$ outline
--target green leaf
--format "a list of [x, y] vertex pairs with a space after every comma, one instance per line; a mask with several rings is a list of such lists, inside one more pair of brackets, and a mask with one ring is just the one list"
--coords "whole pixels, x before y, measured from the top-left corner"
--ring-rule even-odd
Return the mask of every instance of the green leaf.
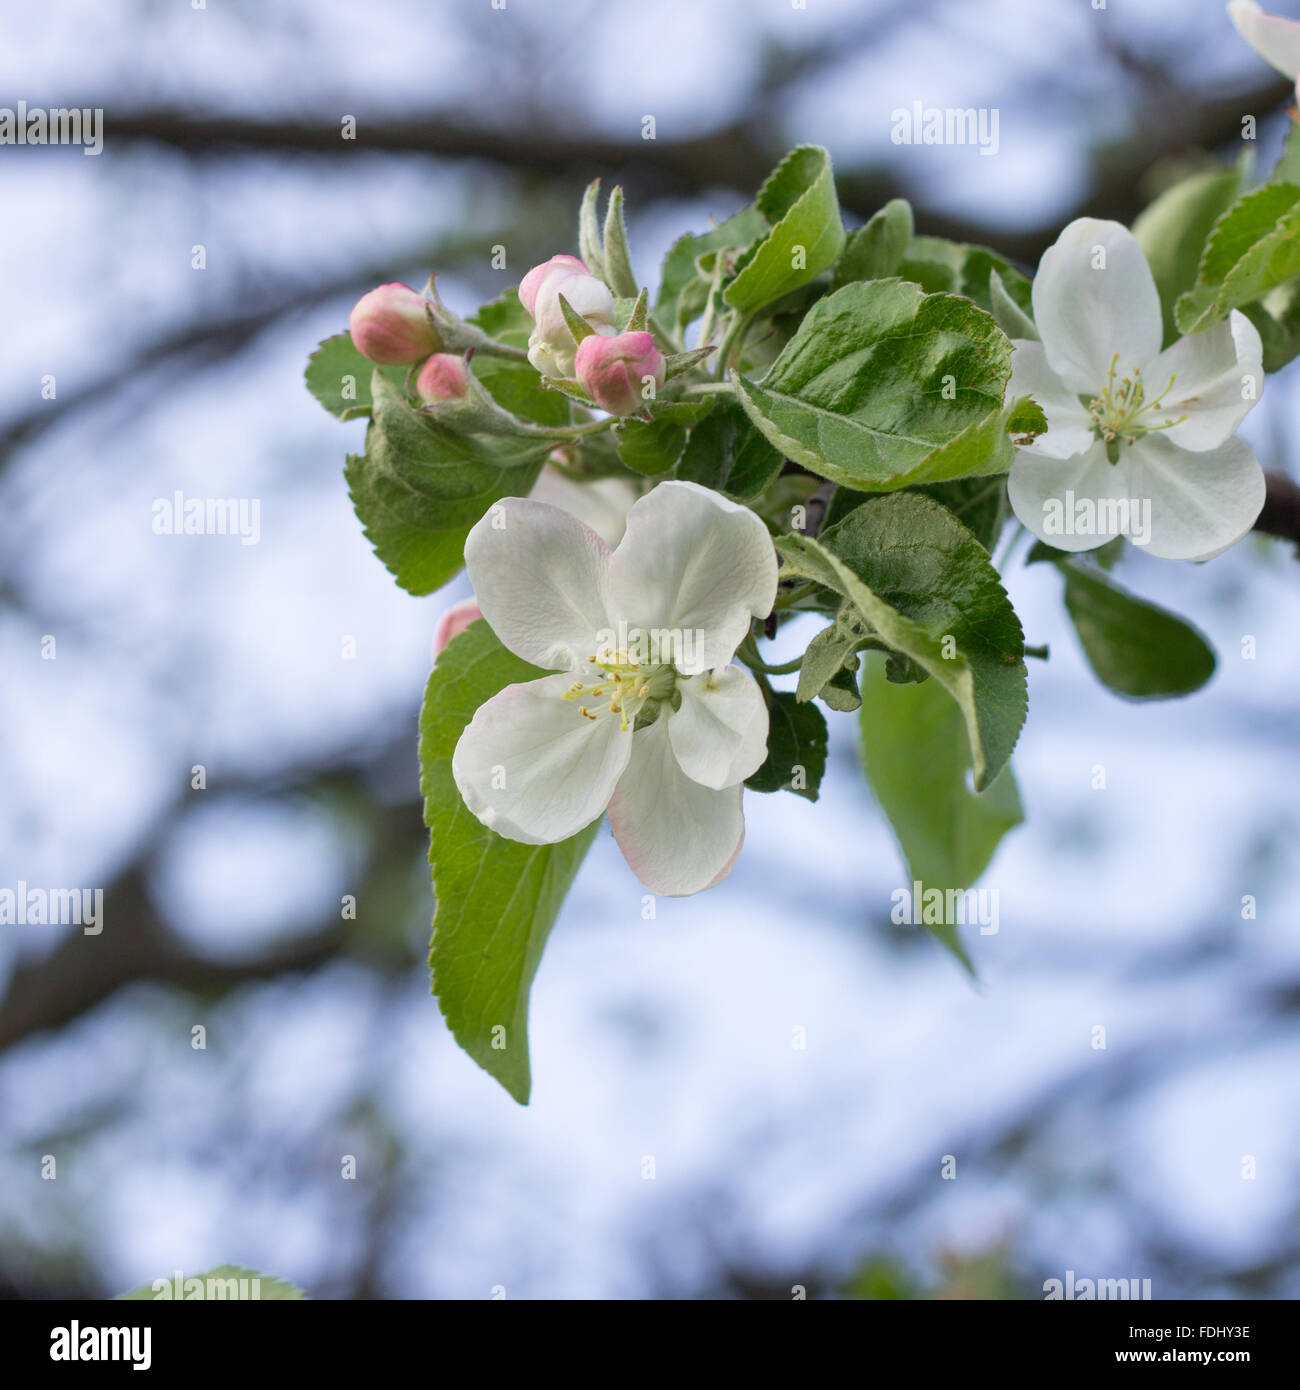
[[845, 240], [829, 155], [822, 147], [805, 146], [794, 149], [768, 178], [754, 203], [771, 230], [742, 254], [737, 263], [737, 273], [723, 293], [724, 302], [743, 313], [749, 313], [809, 282], [837, 261]]
[[711, 401], [696, 402], [665, 402], [653, 406], [654, 417], [650, 422], [632, 418], [617, 425], [613, 430], [620, 458], [628, 467], [641, 474], [652, 476], [664, 473], [676, 466], [686, 444], [688, 430], [709, 413]]
[[632, 268], [623, 213], [623, 192], [621, 186], [615, 186], [611, 193], [604, 225], [603, 250], [604, 278], [615, 296], [636, 298], [639, 288]]
[[1127, 593], [1100, 571], [1076, 561], [1057, 562], [1065, 580], [1065, 606], [1090, 666], [1102, 683], [1121, 696], [1135, 700], [1170, 698], [1189, 694], [1205, 685], [1216, 668], [1215, 652], [1201, 633], [1171, 612]]
[[1266, 373], [1277, 372], [1300, 354], [1300, 280], [1292, 280], [1269, 293], [1262, 301], [1244, 306], [1242, 310], [1250, 319], [1260, 333], [1263, 352], [1263, 366]]
[[1269, 176], [1269, 182], [1282, 182], [1300, 185], [1300, 123], [1292, 120], [1288, 124], [1281, 155]]
[[930, 293], [951, 293], [967, 297], [987, 312], [993, 312], [991, 276], [996, 272], [1008, 297], [1027, 314], [1032, 315], [1031, 282], [1005, 258], [985, 247], [928, 236], [918, 236], [913, 238], [896, 273], [901, 278], [913, 281]]
[[1040, 337], [1034, 321], [1029, 312], [1013, 299], [1004, 286], [1001, 276], [997, 270], [991, 270], [989, 278], [989, 288], [991, 308], [995, 321], [1008, 338], [1039, 341]]
[[992, 552], [999, 537], [1007, 514], [1005, 481], [1000, 477], [989, 478], [979, 477], [921, 486], [915, 490], [941, 503], [971, 531], [988, 552]]
[[793, 791], [811, 801], [818, 800], [820, 782], [825, 770], [828, 736], [825, 719], [816, 707], [798, 702], [792, 693], [767, 689], [764, 693], [768, 704], [770, 722], [767, 759], [745, 784], [750, 790], [767, 793], [783, 790]]
[[421, 713], [419, 754], [426, 823], [431, 833], [430, 860], [436, 902], [430, 960], [434, 993], [457, 1043], [522, 1105], [528, 1102], [531, 1083], [527, 1028], [529, 993], [549, 931], [599, 825], [599, 820], [567, 841], [552, 845], [525, 845], [503, 838], [483, 826], [465, 806], [452, 776], [451, 759], [460, 735], [481, 704], [508, 685], [529, 681], [545, 674], [506, 651], [485, 621], [474, 622], [444, 648], [428, 681]]
[[837, 289], [848, 283], [894, 276], [913, 235], [913, 218], [911, 206], [905, 199], [892, 199], [863, 226], [849, 234], [832, 278], [832, 289]]
[[366, 454], [348, 456], [345, 473], [355, 510], [378, 556], [403, 587], [415, 594], [429, 593], [446, 583], [462, 567], [464, 538], [493, 502], [506, 495], [527, 495], [554, 443], [505, 437], [472, 437], [458, 434], [415, 412], [380, 371], [372, 376], [374, 415], [366, 434]]
[[579, 226], [579, 255], [591, 274], [600, 280], [606, 278], [602, 250], [602, 240], [598, 218], [598, 202], [601, 180], [596, 178], [586, 187], [580, 207]]
[[467, 321], [500, 343], [525, 350], [534, 325], [533, 319], [518, 298], [517, 290], [511, 287], [496, 299], [485, 304]]
[[722, 273], [729, 274], [731, 266], [752, 243], [768, 231], [767, 221], [755, 206], [749, 205], [707, 233], [686, 235], [678, 239], [667, 253], [661, 269], [661, 281], [654, 312], [657, 319], [669, 326], [680, 336], [685, 326], [694, 321], [704, 310], [713, 280], [713, 273], [703, 271], [700, 263], [703, 258], [723, 257]]
[[956, 701], [968, 731], [977, 790], [984, 790], [1008, 760], [1024, 721], [1027, 704], [1022, 628], [984, 548], [940, 503], [914, 493], [897, 493], [861, 505], [816, 540], [791, 534], [774, 542], [783, 563], [781, 578], [804, 577], [828, 587], [853, 602], [865, 631], [933, 676]]
[[1173, 310], [1179, 297], [1194, 287], [1206, 242], [1216, 221], [1236, 199], [1244, 172], [1241, 166], [1229, 171], [1216, 170], [1185, 178], [1164, 191], [1136, 220], [1132, 229], [1151, 267], [1161, 301], [1166, 346], [1179, 336]]
[[178, 1291], [174, 1275], [164, 1276], [154, 1283], [143, 1285], [117, 1297], [123, 1301], [215, 1301], [229, 1301], [241, 1299], [241, 1280], [249, 1301], [298, 1301], [307, 1298], [302, 1290], [285, 1281], [264, 1275], [253, 1269], [231, 1265], [222, 1265], [197, 1276], [183, 1277]]
[[814, 636], [805, 652], [800, 668], [797, 695], [799, 701], [806, 702], [820, 695], [832, 709], [850, 712], [860, 704], [855, 673], [859, 664], [856, 652], [862, 642], [863, 634], [856, 621], [856, 611], [851, 604], [846, 604], [837, 620]]
[[305, 378], [309, 391], [328, 412], [342, 420], [369, 415], [372, 410], [371, 382], [373, 372], [378, 371], [400, 390], [407, 372], [406, 367], [378, 367], [363, 356], [355, 347], [348, 331], [323, 340], [309, 358]]
[[852, 487], [886, 491], [918, 482], [1006, 471], [1013, 453], [1008, 431], [1020, 402], [1002, 403], [1010, 371], [1010, 343], [992, 319], [967, 299], [949, 294], [925, 294], [912, 282], [894, 279], [850, 284], [817, 302], [760, 384], [734, 375], [738, 400], [758, 428], [782, 454], [821, 476]]
[[1185, 335], [1202, 330], [1231, 311], [1261, 298], [1271, 290], [1300, 273], [1300, 186], [1287, 183], [1267, 184], [1246, 195], [1218, 220], [1202, 257], [1196, 285], [1178, 299], [1175, 310], [1176, 327]]
[[[1023, 821], [1023, 812], [1013, 772], [1007, 764], [983, 793], [973, 793], [967, 783], [971, 759], [960, 712], [936, 682], [901, 685], [888, 681], [881, 662], [870, 662], [863, 679], [861, 721], [864, 764], [870, 784], [894, 832], [913, 884], [945, 891], [966, 889], [984, 872], [1005, 834]], [[931, 924], [927, 927], [969, 967], [970, 963], [954, 925]], [[921, 916], [921, 904], [913, 903], [914, 914]]]
[[770, 444], [735, 401], [722, 399], [707, 417], [692, 430], [675, 473], [678, 479], [699, 483], [739, 501], [749, 502], [761, 495], [780, 473], [784, 463], [784, 456]]

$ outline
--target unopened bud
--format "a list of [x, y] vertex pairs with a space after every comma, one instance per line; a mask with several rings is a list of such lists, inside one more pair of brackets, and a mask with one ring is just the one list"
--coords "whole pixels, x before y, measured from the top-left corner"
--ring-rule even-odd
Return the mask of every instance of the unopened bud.
[[646, 403], [644, 388], [648, 378], [657, 389], [665, 380], [665, 361], [650, 332], [633, 332], [610, 336], [591, 336], [578, 345], [575, 357], [575, 373], [578, 381], [596, 405], [612, 414], [626, 416], [643, 408]]
[[462, 400], [468, 396], [470, 388], [466, 366], [463, 358], [445, 353], [436, 353], [428, 358], [421, 368], [416, 379], [416, 394], [422, 402], [430, 404], [438, 402]]
[[429, 321], [423, 296], [402, 283], [389, 283], [370, 291], [359, 300], [351, 312], [349, 326], [353, 343], [366, 358], [381, 365], [411, 365], [443, 346]]
[[461, 601], [445, 612], [440, 619], [435, 632], [433, 651], [435, 660], [449, 642], [472, 623], [483, 616], [475, 598], [472, 597]]

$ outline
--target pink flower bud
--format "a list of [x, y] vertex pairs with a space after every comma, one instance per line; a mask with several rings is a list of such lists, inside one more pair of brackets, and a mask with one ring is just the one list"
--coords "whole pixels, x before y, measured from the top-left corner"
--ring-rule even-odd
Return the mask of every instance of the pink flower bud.
[[421, 368], [416, 379], [416, 393], [421, 402], [432, 403], [465, 399], [469, 392], [469, 383], [464, 359], [448, 353], [436, 353], [428, 358]]
[[435, 659], [452, 639], [461, 633], [473, 622], [483, 616], [475, 598], [472, 597], [461, 601], [445, 612], [440, 619], [435, 632], [433, 652]]
[[645, 378], [652, 378], [657, 388], [665, 380], [665, 360], [649, 332], [640, 331], [610, 336], [590, 336], [577, 346], [574, 371], [581, 386], [599, 407], [615, 415], [626, 416], [638, 411], [646, 403], [642, 393]]
[[524, 277], [518, 288], [518, 297], [529, 314], [535, 317], [535, 307], [538, 291], [544, 279], [554, 270], [563, 269], [565, 273], [574, 273], [589, 274], [588, 266], [578, 258], [565, 254], [560, 254], [531, 269]]
[[428, 319], [423, 296], [402, 283], [389, 283], [370, 291], [359, 300], [351, 312], [349, 324], [352, 340], [359, 351], [372, 362], [384, 365], [413, 364], [440, 348], [441, 344]]

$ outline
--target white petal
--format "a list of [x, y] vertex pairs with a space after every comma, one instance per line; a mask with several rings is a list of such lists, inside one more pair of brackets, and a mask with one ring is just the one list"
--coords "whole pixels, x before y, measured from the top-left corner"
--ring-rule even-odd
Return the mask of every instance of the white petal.
[[543, 469], [530, 494], [531, 499], [559, 507], [592, 529], [611, 547], [617, 545], [625, 531], [627, 513], [639, 495], [636, 486], [628, 478], [613, 476], [578, 483], [548, 463]]
[[743, 842], [742, 784], [714, 791], [687, 777], [671, 751], [666, 720], [662, 718], [635, 734], [632, 757], [609, 805], [610, 826], [633, 873], [653, 892], [668, 896], [685, 896], [710, 886], [729, 873]]
[[[1118, 503], [1128, 498], [1128, 471], [1122, 460], [1118, 466], [1109, 463], [1104, 444], [1097, 440], [1088, 451], [1060, 461], [1028, 449], [1019, 449], [1008, 476], [1008, 492], [1015, 515], [1037, 538], [1056, 548], [1068, 551], [1082, 551], [1097, 548], [1124, 530], [1103, 524], [1128, 508], [1098, 507], [1096, 503]], [[1091, 526], [1087, 523], [1087, 509], [1091, 502], [1094, 520]]]
[[1050, 364], [1070, 392], [1095, 395], [1105, 385], [1114, 354], [1118, 353], [1121, 375], [1136, 365], [1144, 367], [1161, 350], [1162, 318], [1157, 290], [1146, 259], [1134, 235], [1117, 222], [1083, 218], [1071, 222], [1042, 258], [1032, 291], [1034, 315]]
[[482, 613], [503, 644], [521, 658], [543, 668], [574, 669], [594, 653], [595, 634], [609, 627], [609, 548], [593, 531], [559, 508], [527, 499], [507, 498], [495, 503], [469, 533], [465, 548], [466, 565]]
[[1234, 436], [1214, 449], [1194, 452], [1182, 449], [1157, 433], [1143, 438], [1130, 451], [1130, 487], [1134, 495], [1150, 498], [1151, 536], [1143, 548], [1153, 555], [1166, 559], [1203, 560], [1218, 554], [1246, 535], [1259, 515], [1266, 495], [1263, 470], [1249, 447]]
[[1042, 342], [1018, 339], [1013, 341], [1012, 372], [1006, 395], [1007, 401], [1029, 394], [1042, 409], [1047, 419], [1048, 431], [1035, 439], [1031, 449], [1054, 458], [1067, 458], [1089, 449], [1094, 437], [1089, 414], [1075, 393], [1071, 392], [1050, 367]]
[[478, 709], [453, 750], [453, 776], [469, 810], [485, 825], [507, 838], [532, 844], [553, 843], [569, 838], [598, 817], [607, 805], [631, 756], [633, 734], [620, 729], [619, 717], [609, 712], [603, 700], [585, 702], [598, 717], [590, 720], [579, 713], [578, 703], [561, 698], [573, 681], [567, 672], [504, 688]]
[[728, 666], [753, 617], [764, 617], [772, 610], [777, 587], [777, 562], [767, 527], [753, 512], [696, 483], [672, 481], [659, 484], [630, 509], [625, 536], [610, 561], [611, 606], [632, 633], [669, 630], [673, 635], [676, 665], [685, 675]]
[[682, 697], [679, 709], [667, 716], [669, 740], [678, 763], [692, 780], [718, 790], [742, 782], [761, 766], [766, 756], [769, 723], [767, 707], [759, 687], [749, 672], [734, 665], [722, 670], [694, 676], [677, 683]]
[[1234, 310], [1228, 320], [1216, 324], [1207, 331], [1180, 339], [1159, 355], [1143, 373], [1146, 393], [1154, 399], [1174, 377], [1173, 385], [1153, 418], [1156, 423], [1165, 419], [1188, 418], [1161, 433], [1173, 444], [1193, 451], [1214, 448], [1230, 436], [1257, 400], [1264, 381], [1261, 340], [1257, 329], [1244, 314]]
[[1227, 7], [1229, 16], [1239, 32], [1264, 60], [1293, 81], [1300, 76], [1300, 23], [1265, 13], [1255, 0], [1231, 0]]

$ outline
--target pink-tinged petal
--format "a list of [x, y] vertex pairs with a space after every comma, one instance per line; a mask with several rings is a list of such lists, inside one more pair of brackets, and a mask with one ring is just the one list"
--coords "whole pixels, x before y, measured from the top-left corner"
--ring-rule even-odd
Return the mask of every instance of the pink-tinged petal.
[[554, 271], [561, 270], [567, 274], [576, 273], [589, 274], [588, 267], [579, 258], [566, 254], [558, 254], [531, 269], [523, 278], [518, 289], [518, 297], [528, 313], [535, 316], [535, 306], [538, 293], [545, 279]]
[[[607, 708], [607, 700], [570, 701], [562, 698], [572, 683], [570, 674], [557, 674], [505, 688], [479, 708], [454, 749], [452, 764], [453, 777], [469, 810], [486, 826], [507, 838], [531, 844], [556, 843], [572, 836], [603, 813], [632, 753], [633, 736]], [[592, 719], [580, 713], [580, 705], [596, 716]]]
[[504, 645], [526, 661], [547, 669], [574, 669], [594, 654], [596, 635], [610, 629], [608, 575], [610, 551], [598, 535], [561, 509], [528, 499], [507, 498], [495, 503], [469, 533], [465, 548], [466, 565], [482, 613]]
[[1115, 354], [1121, 376], [1136, 366], [1144, 368], [1159, 353], [1162, 339], [1162, 318], [1158, 294], [1150, 268], [1136, 238], [1120, 223], [1081, 217], [1070, 223], [1043, 256], [1032, 289], [1034, 316], [1050, 366], [1071, 393], [1096, 395], [1104, 387]]
[[743, 843], [742, 784], [719, 790], [709, 789], [687, 777], [671, 750], [666, 720], [662, 717], [634, 735], [632, 757], [607, 808], [612, 831], [630, 867], [647, 889], [665, 896], [686, 896], [713, 885], [731, 871]]
[[[610, 588], [612, 607], [631, 632], [671, 632], [676, 666], [684, 675], [727, 666], [755, 617], [762, 618], [772, 611], [777, 585], [777, 560], [766, 525], [750, 510], [692, 482], [671, 481], [660, 484], [633, 506], [627, 517], [627, 531], [610, 561]], [[665, 638], [652, 643], [662, 650]]]
[[1192, 451], [1215, 448], [1234, 433], [1243, 418], [1256, 403], [1263, 386], [1262, 346], [1259, 332], [1245, 315], [1234, 309], [1228, 320], [1216, 324], [1207, 331], [1180, 339], [1159, 355], [1143, 374], [1147, 397], [1154, 398], [1172, 384], [1151, 422], [1161, 424], [1165, 418], [1182, 421], [1160, 432], [1173, 444]]
[[667, 719], [670, 745], [679, 764], [690, 779], [715, 790], [735, 785], [753, 774], [765, 761], [769, 728], [768, 710], [761, 691], [751, 674], [736, 665], [718, 671], [694, 676], [678, 682], [681, 704]]
[[1179, 447], [1159, 434], [1151, 434], [1128, 451], [1131, 493], [1150, 498], [1150, 538], [1145, 543], [1138, 541], [1147, 552], [1161, 558], [1195, 561], [1212, 558], [1246, 536], [1261, 512], [1265, 498], [1265, 479], [1261, 466], [1250, 448], [1234, 435], [1214, 449], [1193, 452]]
[[1300, 22], [1266, 13], [1255, 0], [1230, 0], [1227, 10], [1232, 22], [1238, 31], [1263, 59], [1284, 75], [1293, 80], [1300, 78]]
[[565, 342], [576, 348], [559, 302], [561, 295], [580, 317], [605, 325], [612, 325], [615, 314], [614, 298], [605, 283], [588, 273], [561, 268], [547, 275], [540, 284], [535, 300], [536, 333], [544, 339], [553, 342]]
[[462, 632], [473, 622], [482, 617], [482, 613], [475, 598], [471, 597], [456, 603], [441, 616], [435, 631], [433, 653], [435, 660], [448, 643]]
[[1041, 342], [1017, 339], [1013, 341], [1012, 373], [1006, 394], [1007, 401], [1029, 394], [1042, 409], [1048, 422], [1048, 431], [1035, 439], [1031, 450], [1055, 458], [1068, 458], [1085, 451], [1092, 445], [1094, 434], [1088, 411], [1052, 370]]

